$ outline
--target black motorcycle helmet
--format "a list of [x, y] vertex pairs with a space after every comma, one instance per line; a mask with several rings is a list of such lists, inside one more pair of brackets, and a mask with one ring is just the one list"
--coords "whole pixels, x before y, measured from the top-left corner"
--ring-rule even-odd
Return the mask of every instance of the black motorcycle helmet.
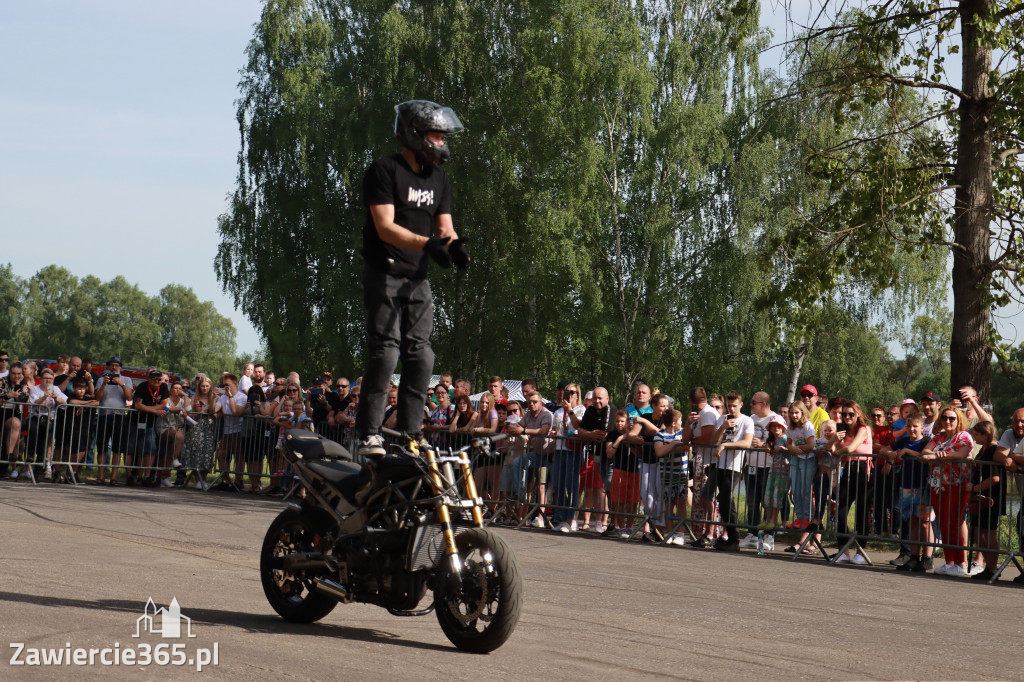
[[396, 105], [395, 136], [402, 144], [413, 151], [418, 162], [439, 167], [446, 162], [450, 154], [447, 144], [435, 145], [426, 138], [426, 133], [433, 131], [449, 134], [462, 132], [464, 127], [452, 109], [426, 100], [411, 100]]

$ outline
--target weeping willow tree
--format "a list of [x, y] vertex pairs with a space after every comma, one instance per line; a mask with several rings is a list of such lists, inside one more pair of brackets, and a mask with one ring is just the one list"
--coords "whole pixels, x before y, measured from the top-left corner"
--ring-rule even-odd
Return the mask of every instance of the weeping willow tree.
[[764, 242], [786, 232], [798, 126], [769, 103], [783, 85], [758, 67], [757, 56], [768, 40], [759, 32], [756, 5], [728, 12], [729, 3], [709, 0], [583, 0], [561, 2], [436, 0], [431, 2], [270, 0], [257, 26], [240, 86], [238, 120], [241, 136], [237, 185], [219, 225], [218, 278], [263, 336], [277, 364], [309, 372], [330, 365], [346, 373], [358, 373], [362, 361], [363, 312], [358, 282], [363, 173], [374, 157], [398, 151], [392, 132], [394, 103], [414, 98], [432, 99], [454, 108], [468, 131], [451, 139], [454, 225], [468, 240], [473, 263], [469, 271], [434, 271], [436, 367], [465, 377], [538, 375], [544, 388], [562, 378], [609, 386], [616, 401], [639, 379], [676, 394], [693, 384], [757, 388], [762, 366], [793, 345], [775, 303], [764, 305], [765, 295], [799, 274], [764, 257]]

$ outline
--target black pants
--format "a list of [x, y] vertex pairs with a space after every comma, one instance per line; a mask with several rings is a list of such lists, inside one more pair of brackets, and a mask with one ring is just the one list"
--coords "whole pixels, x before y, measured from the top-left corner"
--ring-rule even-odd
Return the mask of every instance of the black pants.
[[763, 521], [762, 508], [767, 480], [770, 469], [766, 467], [757, 467], [753, 468], [754, 473], [750, 473], [750, 467], [745, 467], [744, 480], [747, 510], [746, 517], [746, 523], [751, 526], [757, 526]]
[[356, 431], [362, 437], [378, 432], [383, 419], [386, 397], [392, 375], [399, 360], [402, 364], [402, 375], [398, 395], [396, 430], [407, 432], [422, 431], [423, 412], [428, 384], [433, 368], [434, 356], [429, 339], [432, 330], [433, 304], [428, 279], [413, 280], [392, 276], [365, 266], [362, 275], [364, 302], [367, 312], [367, 337], [368, 359], [361, 383], [361, 397], [356, 419]]
[[869, 500], [868, 479], [868, 461], [851, 461], [843, 464], [843, 473], [839, 483], [837, 509], [837, 536], [840, 542], [844, 543], [849, 539], [847, 519], [851, 506], [855, 505], [854, 524], [854, 530], [857, 535], [866, 535], [868, 531], [868, 521], [871, 505]]
[[717, 498], [722, 521], [727, 525], [730, 543], [738, 542], [738, 532], [736, 528], [738, 521], [738, 511], [733, 499], [733, 491], [742, 473], [720, 467], [716, 467], [716, 476]]

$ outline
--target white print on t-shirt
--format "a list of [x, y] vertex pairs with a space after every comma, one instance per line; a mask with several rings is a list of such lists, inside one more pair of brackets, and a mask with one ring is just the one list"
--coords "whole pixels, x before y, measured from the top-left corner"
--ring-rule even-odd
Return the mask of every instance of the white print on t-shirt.
[[434, 202], [434, 190], [424, 190], [411, 188], [410, 186], [407, 201], [409, 204], [414, 204], [418, 207], [424, 204], [432, 206]]

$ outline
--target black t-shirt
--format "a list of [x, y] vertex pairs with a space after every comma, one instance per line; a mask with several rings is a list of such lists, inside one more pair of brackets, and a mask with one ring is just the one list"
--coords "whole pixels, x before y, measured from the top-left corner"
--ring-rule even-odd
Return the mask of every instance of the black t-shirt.
[[[619, 470], [631, 472], [636, 472], [638, 469], [638, 460], [633, 451], [633, 449], [624, 439], [616, 449], [613, 458], [613, 467]], [[621, 434], [616, 430], [612, 429], [605, 438], [605, 442], [614, 443]]]
[[330, 408], [336, 411], [342, 412], [347, 408], [351, 401], [351, 393], [344, 398], [339, 398], [337, 391], [331, 391], [326, 394], [326, 398]]
[[587, 407], [583, 416], [580, 421], [580, 428], [587, 431], [602, 430], [609, 432], [614, 431], [614, 416], [617, 411], [616, 407], [609, 403], [603, 410], [599, 410], [596, 406]]
[[[645, 428], [640, 432], [644, 441], [640, 457], [642, 462], [647, 463], [657, 463], [659, 460], [654, 451], [653, 441], [658, 432], [651, 432]], [[652, 414], [640, 415], [661, 429], [671, 425], [671, 414], [666, 410], [659, 419], [654, 419]]]
[[[147, 382], [138, 387], [135, 391], [134, 396], [134, 402], [152, 407], [169, 398], [169, 388], [167, 384], [160, 384], [158, 390], [153, 391], [150, 384]], [[144, 423], [150, 427], [155, 426], [156, 421], [159, 417], [150, 413], [145, 413], [140, 411], [139, 419], [139, 423]]]
[[451, 193], [449, 180], [444, 170], [429, 165], [422, 165], [419, 174], [414, 173], [402, 156], [398, 154], [379, 159], [370, 166], [364, 178], [364, 200], [367, 207], [367, 217], [364, 225], [362, 254], [369, 266], [396, 276], [419, 280], [427, 276], [429, 257], [426, 252], [400, 248], [383, 242], [379, 236], [369, 211], [370, 205], [391, 204], [395, 209], [394, 222], [420, 236], [431, 237], [434, 233], [436, 215], [450, 213]]
[[311, 418], [316, 425], [323, 425], [327, 420], [329, 405], [329, 399], [330, 393], [326, 393], [322, 402], [316, 395], [310, 395], [310, 404], [312, 412]]
[[[994, 464], [994, 455], [998, 445], [994, 443], [987, 447], [976, 456], [975, 462], [985, 464], [975, 464], [972, 469], [971, 483], [975, 485], [992, 476], [1000, 476], [1000, 482], [991, 486], [979, 494], [987, 496], [994, 500], [993, 510], [1000, 515], [1006, 515], [1006, 484], [1007, 472], [1004, 467]], [[989, 510], [989, 514], [994, 513]]]

